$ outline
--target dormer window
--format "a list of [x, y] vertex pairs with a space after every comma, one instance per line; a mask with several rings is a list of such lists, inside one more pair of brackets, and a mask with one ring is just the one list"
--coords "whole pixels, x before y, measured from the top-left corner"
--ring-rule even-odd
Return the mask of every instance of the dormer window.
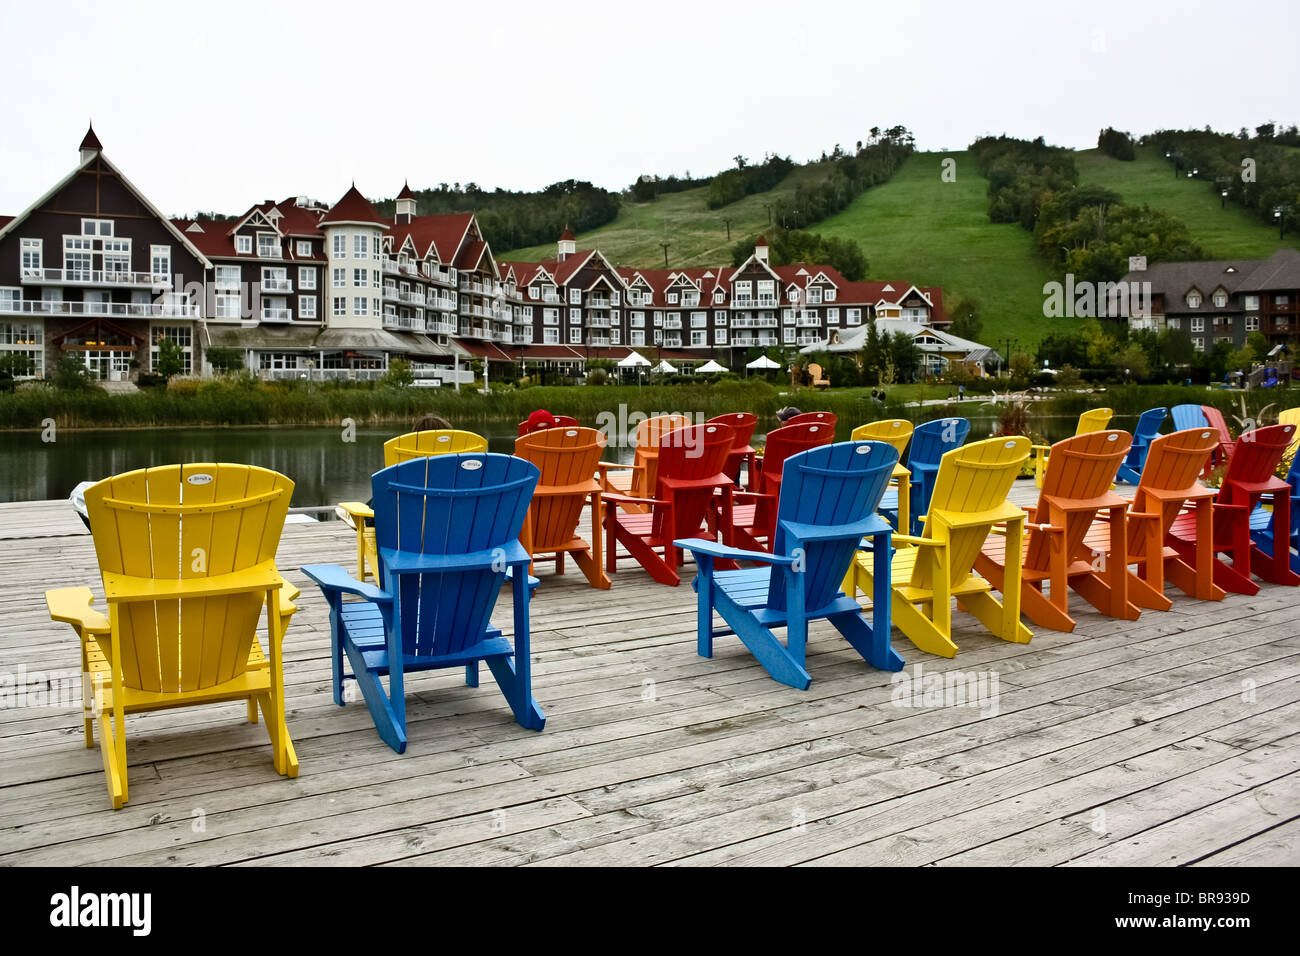
[[1213, 296], [1213, 302], [1216, 308], [1221, 308], [1226, 307], [1228, 299], [1227, 293], [1222, 290], [1217, 290]]
[[1199, 291], [1192, 290], [1186, 295], [1186, 303], [1189, 308], [1200, 308], [1202, 301], [1202, 297]]
[[252, 238], [249, 236], [241, 235], [236, 237], [236, 251], [240, 254], [251, 254], [252, 250]]

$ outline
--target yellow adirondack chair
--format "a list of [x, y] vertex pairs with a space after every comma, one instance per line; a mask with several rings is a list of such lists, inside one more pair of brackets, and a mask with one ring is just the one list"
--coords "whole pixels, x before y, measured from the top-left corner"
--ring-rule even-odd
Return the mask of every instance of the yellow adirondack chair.
[[898, 497], [898, 529], [905, 530], [909, 527], [910, 515], [910, 470], [900, 463], [913, 433], [914, 427], [912, 423], [906, 420], [881, 420], [856, 427], [851, 434], [851, 441], [872, 440], [886, 442], [896, 449], [900, 458], [891, 475], [889, 486], [896, 489]]
[[[411, 459], [460, 452], [486, 452], [488, 448], [487, 439], [472, 432], [449, 429], [440, 429], [407, 433], [386, 441], [384, 445], [384, 467], [389, 467]], [[341, 502], [335, 509], [337, 516], [357, 532], [357, 580], [365, 582], [367, 571], [379, 583], [377, 573], [378, 562], [373, 525], [373, 510], [363, 502]]]
[[[1000, 604], [991, 593], [992, 585], [974, 573], [973, 566], [987, 537], [996, 527], [1005, 524], [1007, 539], [1007, 573], [1014, 581], [1020, 574], [1025, 512], [1006, 498], [1030, 451], [1030, 440], [1021, 436], [993, 438], [960, 447], [943, 455], [922, 536], [895, 534], [891, 540], [899, 548], [891, 565], [893, 621], [919, 649], [951, 659], [958, 649], [952, 638], [951, 602], [956, 599], [999, 638], [1018, 643], [1028, 643], [1033, 633], [1020, 622], [1020, 590], [1013, 587]], [[854, 566], [854, 596], [859, 589], [872, 594], [874, 556], [860, 552]]]
[[1300, 407], [1282, 410], [1278, 415], [1278, 424], [1288, 424], [1296, 426], [1296, 430], [1291, 441], [1283, 454], [1282, 465], [1288, 469], [1295, 460], [1297, 453], [1300, 448]]
[[[285, 722], [282, 643], [298, 591], [282, 579], [273, 561], [294, 485], [287, 477], [268, 470], [239, 464], [187, 464], [137, 470], [100, 481], [84, 493], [107, 603], [107, 616], [94, 609], [90, 587], [63, 588], [45, 592], [51, 618], [70, 624], [81, 640], [85, 745], [94, 746], [94, 722], [99, 722], [101, 749], [111, 803], [116, 810], [128, 800], [125, 718], [128, 713], [245, 699], [249, 722], [256, 722], [259, 705], [272, 743], [275, 769], [282, 775], [297, 777], [298, 762]], [[269, 643], [269, 660], [254, 631], [265, 605]]]
[[[1105, 430], [1114, 414], [1112, 408], [1094, 408], [1081, 413], [1076, 429], [1075, 437], [1082, 435]], [[1036, 487], [1042, 489], [1047, 460], [1051, 450], [1051, 445], [1033, 445], [1034, 469]]]

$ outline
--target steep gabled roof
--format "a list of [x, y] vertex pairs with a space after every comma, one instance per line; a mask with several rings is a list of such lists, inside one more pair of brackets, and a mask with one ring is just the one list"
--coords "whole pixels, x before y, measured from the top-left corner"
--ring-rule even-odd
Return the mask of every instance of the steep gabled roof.
[[343, 223], [364, 223], [385, 226], [390, 224], [377, 213], [372, 205], [353, 184], [350, 188], [320, 221], [321, 225]]
[[415, 195], [410, 188], [408, 182], [405, 181], [401, 191], [397, 194], [396, 199], [415, 199]]
[[83, 150], [92, 149], [102, 151], [103, 147], [96, 134], [93, 132], [93, 124], [88, 127], [87, 132], [81, 143], [79, 148]]

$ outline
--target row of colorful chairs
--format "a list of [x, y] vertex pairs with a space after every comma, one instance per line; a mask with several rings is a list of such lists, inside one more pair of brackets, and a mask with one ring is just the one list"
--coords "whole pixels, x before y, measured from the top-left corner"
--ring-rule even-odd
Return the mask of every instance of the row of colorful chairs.
[[[695, 556], [700, 654], [710, 657], [715, 636], [735, 633], [776, 680], [804, 689], [812, 682], [805, 661], [808, 622], [825, 618], [872, 666], [893, 671], [903, 664], [888, 642], [893, 623], [922, 650], [952, 657], [952, 601], [1006, 641], [1031, 639], [1021, 613], [1036, 625], [1070, 631], [1070, 591], [1120, 620], [1170, 606], [1165, 581], [1204, 600], [1259, 590], [1251, 575], [1282, 584], [1300, 584], [1296, 555], [1296, 467], [1288, 484], [1271, 476], [1297, 435], [1292, 423], [1258, 429], [1238, 438], [1218, 493], [1197, 481], [1221, 438], [1207, 427], [1152, 438], [1132, 502], [1113, 494], [1112, 483], [1134, 444], [1128, 432], [1087, 432], [1050, 447], [1037, 506], [1021, 510], [1007, 496], [1032, 447], [1025, 437], [1004, 437], [966, 444], [968, 421], [870, 422], [836, 445], [833, 419], [824, 416], [774, 429], [749, 472], [750, 491], [735, 487], [755, 424], [739, 413], [706, 424], [646, 425], [655, 447], [639, 447], [628, 487], [650, 487], [649, 497], [608, 489], [601, 433], [569, 422], [519, 435], [514, 455], [488, 454], [484, 439], [466, 432], [412, 432], [385, 445], [386, 466], [372, 477], [372, 501], [339, 506], [358, 528], [357, 576], [335, 565], [306, 565], [329, 605], [334, 700], [343, 706], [347, 679], [355, 680], [382, 738], [399, 753], [406, 748], [405, 674], [460, 666], [473, 687], [485, 662], [522, 727], [541, 730], [546, 718], [531, 692], [529, 613], [535, 561], [572, 555], [593, 586], [609, 588], [619, 542], [656, 580], [677, 584], [684, 551]], [[116, 808], [128, 799], [125, 715], [165, 707], [242, 699], [250, 721], [265, 719], [278, 772], [294, 777], [299, 769], [285, 718], [282, 644], [299, 595], [273, 563], [294, 483], [275, 472], [243, 465], [193, 464], [135, 471], [99, 482], [84, 495], [108, 606], [101, 615], [87, 587], [47, 591], [50, 616], [73, 626], [81, 640], [88, 748], [98, 725], [110, 798]], [[513, 643], [489, 619], [503, 584], [513, 589]], [[577, 535], [579, 519], [590, 505], [594, 548]], [[254, 630], [264, 608], [269, 643], [265, 654]]]

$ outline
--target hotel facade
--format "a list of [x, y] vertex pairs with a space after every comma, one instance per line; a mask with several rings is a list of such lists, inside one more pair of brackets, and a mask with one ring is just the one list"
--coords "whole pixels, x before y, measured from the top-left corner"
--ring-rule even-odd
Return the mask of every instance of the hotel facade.
[[946, 327], [941, 290], [897, 282], [851, 282], [825, 265], [773, 266], [763, 239], [745, 264], [681, 269], [638, 269], [613, 265], [599, 249], [580, 250], [568, 229], [559, 237], [555, 258], [540, 262], [496, 261], [472, 213], [419, 216], [413, 192], [403, 185], [392, 218], [382, 217], [354, 185], [332, 206], [297, 197], [259, 202], [231, 221], [168, 219], [109, 161], [92, 129], [81, 144], [77, 166], [22, 214], [0, 217], [0, 352], [19, 352], [28, 358], [30, 377], [45, 377], [63, 357], [77, 357], [98, 380], [128, 381], [155, 368], [162, 338], [181, 346], [185, 374], [210, 374], [213, 350], [236, 351], [246, 367], [266, 378], [375, 378], [396, 358], [408, 360], [421, 380], [468, 380], [467, 360], [558, 369], [576, 375], [593, 359], [619, 360], [635, 349], [688, 370], [712, 357], [733, 368], [755, 347], [803, 348], [839, 340], [875, 321], [882, 331]]

